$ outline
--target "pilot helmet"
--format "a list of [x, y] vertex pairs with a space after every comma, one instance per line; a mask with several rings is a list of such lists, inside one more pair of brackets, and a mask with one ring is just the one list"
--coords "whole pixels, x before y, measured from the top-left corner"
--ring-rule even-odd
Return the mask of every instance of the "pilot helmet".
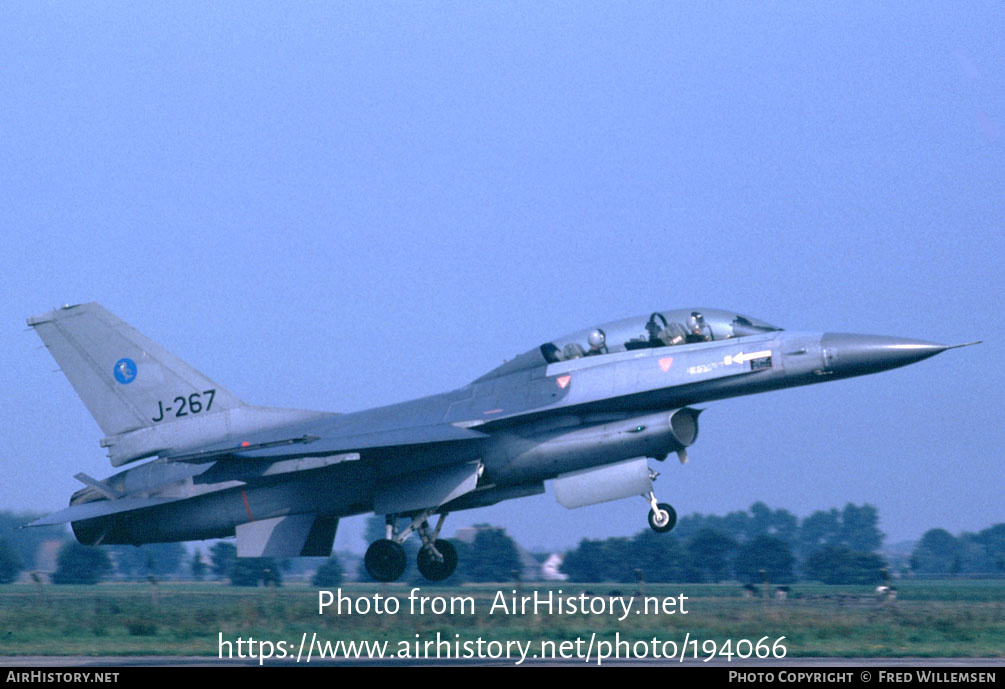
[[604, 346], [606, 338], [602, 330], [598, 329], [594, 329], [588, 336], [588, 342], [591, 348], [591, 349], [598, 350]]
[[700, 312], [692, 312], [688, 320], [688, 329], [695, 334], [701, 334], [705, 326], [705, 322], [703, 316]]

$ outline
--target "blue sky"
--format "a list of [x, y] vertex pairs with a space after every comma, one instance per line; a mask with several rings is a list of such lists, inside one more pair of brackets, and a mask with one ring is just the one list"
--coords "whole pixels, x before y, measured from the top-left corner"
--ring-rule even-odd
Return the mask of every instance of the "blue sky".
[[[884, 374], [711, 404], [688, 466], [662, 465], [656, 493], [683, 513], [725, 513], [760, 500], [800, 515], [850, 502], [876, 504], [890, 542], [918, 536], [930, 527], [975, 531], [1003, 519], [1002, 231], [1005, 214], [1005, 14], [1000, 3], [768, 4], [728, 3], [356, 3], [75, 4], [3, 3], [0, 10], [0, 416], [2, 424], [0, 507], [46, 511], [64, 506], [80, 470], [100, 478], [112, 472], [97, 442], [102, 435], [23, 319], [57, 305], [95, 300], [251, 403], [348, 412], [459, 387], [513, 355], [570, 331], [629, 315], [692, 305], [733, 309], [790, 329], [898, 335], [952, 343], [983, 339], [986, 343]], [[483, 520], [503, 525], [529, 547], [563, 547], [586, 537], [629, 535], [645, 527], [645, 503], [634, 499], [567, 512], [549, 494], [450, 517], [451, 529]], [[344, 521], [335, 547], [362, 550], [362, 517]]]

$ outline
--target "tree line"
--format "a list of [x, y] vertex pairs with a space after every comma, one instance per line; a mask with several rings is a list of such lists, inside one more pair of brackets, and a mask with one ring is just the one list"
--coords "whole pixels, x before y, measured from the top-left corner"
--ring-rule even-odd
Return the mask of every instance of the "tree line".
[[[750, 584], [766, 581], [782, 585], [798, 580], [809, 580], [832, 584], [881, 584], [888, 576], [888, 563], [877, 552], [884, 539], [878, 527], [878, 512], [874, 506], [848, 504], [842, 509], [818, 510], [802, 520], [784, 509], [773, 510], [759, 501], [748, 510], [732, 512], [724, 516], [695, 514], [682, 518], [671, 534], [658, 535], [647, 529], [630, 538], [586, 539], [566, 555], [561, 569], [575, 582], [603, 581], [632, 582], [640, 578], [654, 582], [715, 582], [735, 580]], [[956, 537], [941, 529], [928, 530], [914, 548], [909, 563], [911, 574], [953, 576], [970, 574], [1005, 575], [1005, 524], [997, 524], [976, 534], [964, 533]]]
[[[639, 577], [652, 582], [716, 582], [727, 581], [787, 583], [800, 579], [837, 584], [871, 584], [883, 582], [888, 564], [877, 552], [883, 541], [875, 506], [847, 504], [844, 508], [815, 512], [801, 520], [784, 509], [773, 510], [759, 501], [746, 510], [720, 516], [695, 514], [682, 517], [671, 534], [657, 534], [647, 529], [630, 538], [584, 539], [565, 556], [561, 570], [576, 582], [614, 581], [635, 582]], [[39, 547], [46, 542], [61, 541], [52, 582], [85, 584], [111, 577], [133, 580], [172, 578], [226, 580], [237, 586], [281, 585], [284, 572], [300, 569], [314, 570], [314, 585], [331, 586], [341, 584], [346, 574], [338, 557], [310, 561], [237, 558], [234, 543], [220, 541], [204, 554], [200, 548], [190, 555], [181, 543], [88, 547], [74, 542], [63, 527], [18, 528], [34, 516], [0, 511], [0, 584], [14, 581], [22, 571], [35, 571]], [[952, 534], [942, 529], [931, 529], [916, 543], [907, 563], [908, 573], [923, 576], [1005, 575], [1005, 524], [996, 524], [977, 533]], [[518, 545], [501, 528], [479, 525], [471, 542], [453, 541], [461, 561], [457, 571], [446, 583], [511, 581], [522, 569]], [[414, 538], [405, 543], [410, 565], [402, 580], [423, 582], [414, 565], [419, 543]], [[367, 537], [370, 541], [383, 536], [383, 518], [374, 516], [367, 522]], [[368, 581], [366, 570], [361, 565], [354, 578]]]

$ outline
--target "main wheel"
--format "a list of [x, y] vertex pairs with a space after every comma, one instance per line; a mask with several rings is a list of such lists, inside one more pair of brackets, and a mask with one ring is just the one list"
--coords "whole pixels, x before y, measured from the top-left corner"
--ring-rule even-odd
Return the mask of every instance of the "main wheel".
[[407, 562], [406, 554], [402, 546], [393, 540], [383, 539], [373, 542], [367, 549], [364, 560], [367, 571], [374, 580], [382, 582], [389, 582], [398, 579], [404, 572]]
[[672, 506], [666, 503], [658, 503], [658, 512], [650, 510], [648, 518], [650, 527], [657, 533], [665, 533], [671, 531], [677, 523], [677, 516], [676, 512]]
[[442, 556], [442, 562], [435, 557], [430, 546], [423, 546], [417, 556], [417, 566], [421, 574], [430, 581], [441, 581], [451, 576], [455, 571], [458, 561], [457, 553], [455, 547], [447, 540], [438, 539], [434, 543], [435, 548]]

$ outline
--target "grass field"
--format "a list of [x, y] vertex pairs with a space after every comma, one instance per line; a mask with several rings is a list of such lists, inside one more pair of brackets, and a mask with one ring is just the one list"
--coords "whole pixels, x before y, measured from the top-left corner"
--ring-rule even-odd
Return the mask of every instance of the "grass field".
[[[597, 634], [597, 638], [652, 639], [683, 641], [688, 633], [691, 639], [724, 641], [784, 637], [789, 656], [838, 656], [1005, 657], [1005, 580], [979, 581], [898, 581], [899, 595], [895, 601], [878, 601], [871, 587], [794, 585], [787, 600], [744, 599], [738, 585], [647, 585], [644, 596], [687, 596], [687, 614], [631, 614], [619, 622], [618, 615], [560, 614], [488, 614], [497, 590], [511, 595], [512, 584], [465, 586], [457, 588], [421, 587], [421, 595], [473, 597], [475, 614], [410, 614], [408, 596], [412, 586], [351, 584], [341, 587], [347, 596], [394, 596], [401, 607], [397, 615], [338, 615], [333, 608], [319, 616], [317, 588], [290, 584], [277, 589], [246, 589], [216, 584], [165, 583], [155, 591], [149, 584], [102, 584], [95, 586], [47, 586], [39, 593], [31, 584], [0, 586], [0, 655], [217, 655], [219, 637], [298, 641], [304, 632], [322, 639], [412, 641], [442, 634], [463, 639], [561, 641]], [[611, 584], [523, 585], [522, 594], [561, 588], [564, 595], [636, 595], [635, 587]]]

